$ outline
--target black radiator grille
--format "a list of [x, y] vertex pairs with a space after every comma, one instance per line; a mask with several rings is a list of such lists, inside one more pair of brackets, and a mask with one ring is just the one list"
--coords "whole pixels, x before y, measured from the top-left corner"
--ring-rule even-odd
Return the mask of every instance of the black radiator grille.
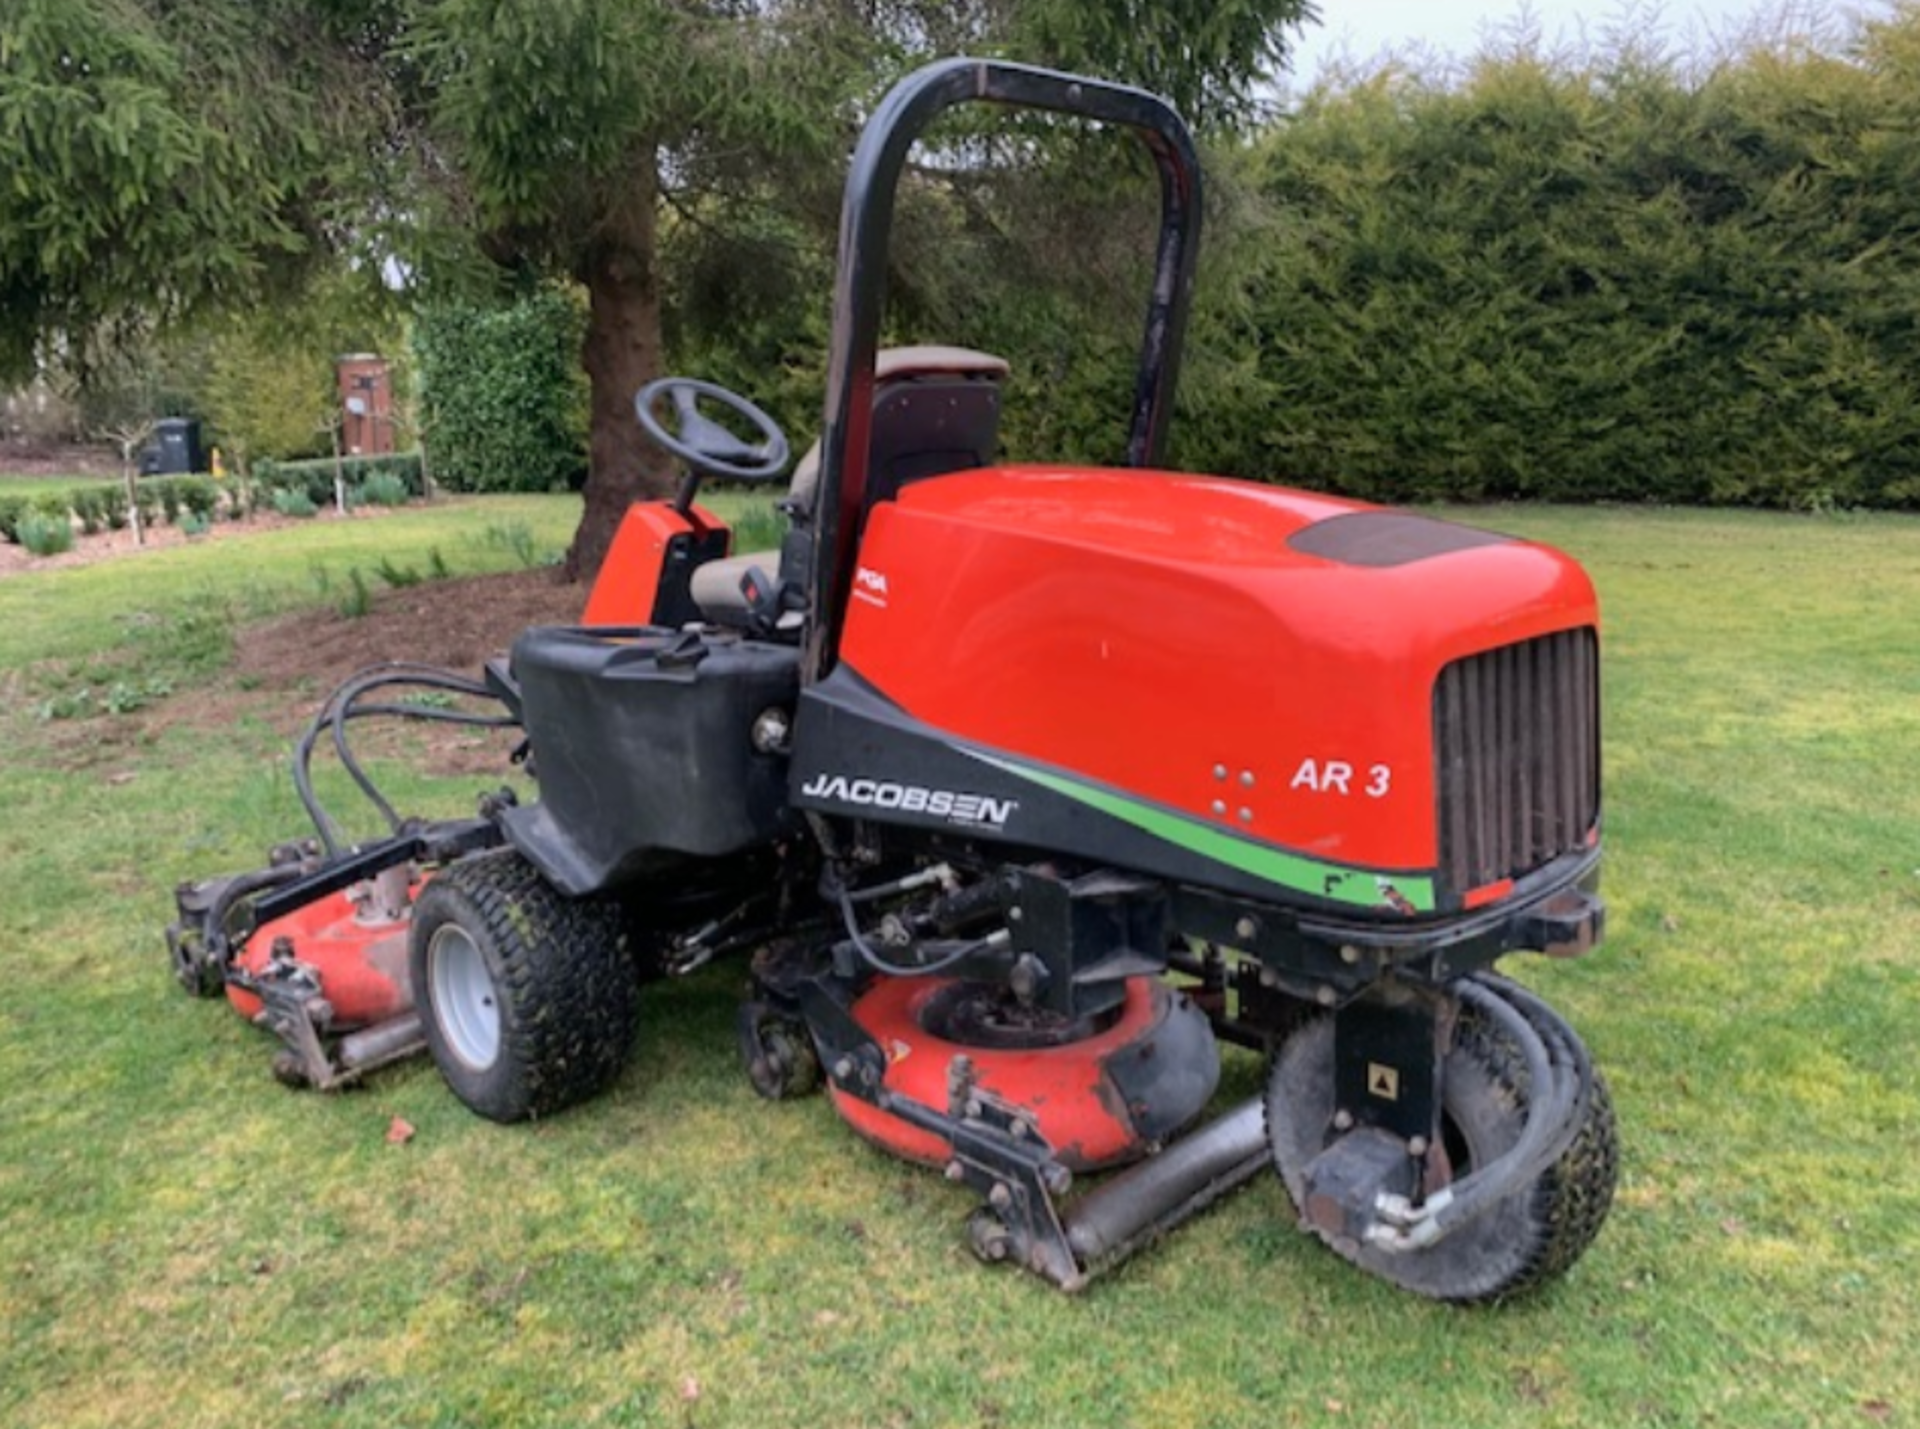
[[1582, 846], [1599, 810], [1599, 715], [1597, 639], [1592, 629], [1584, 628], [1537, 638], [1456, 661], [1443, 670], [1433, 693], [1442, 879], [1458, 894], [1523, 873]]

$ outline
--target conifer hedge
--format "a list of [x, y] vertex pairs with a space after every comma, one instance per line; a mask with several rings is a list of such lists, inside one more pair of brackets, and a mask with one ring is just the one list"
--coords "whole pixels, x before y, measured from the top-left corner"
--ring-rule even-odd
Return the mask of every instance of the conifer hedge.
[[1201, 304], [1194, 344], [1243, 352], [1223, 393], [1189, 383], [1181, 456], [1192, 464], [1390, 500], [1519, 498], [1827, 506], [1920, 506], [1920, 6], [1906, 3], [1891, 22], [1861, 29], [1850, 53], [1754, 52], [1691, 77], [1674, 63], [1630, 53], [1567, 66], [1524, 54], [1482, 60], [1449, 85], [1387, 70], [1340, 92], [1321, 92], [1266, 132], [1234, 168], [1269, 207], [1256, 227], [1233, 238], [1233, 271]]
[[[1176, 465], [1395, 501], [1516, 499], [1920, 508], [1920, 0], [1896, 0], [1887, 19], [1820, 46], [1781, 43], [1709, 60], [1668, 56], [1630, 34], [1582, 56], [1515, 50], [1481, 56], [1458, 75], [1430, 76], [1391, 66], [1313, 93], [1257, 133], [1212, 144], [1201, 268], [1169, 458]], [[1001, 437], [1010, 460], [1117, 460], [1126, 428], [1154, 212], [1150, 172], [1041, 150], [1041, 167], [907, 185], [890, 258], [889, 341], [957, 341], [1003, 353], [1014, 368]], [[676, 369], [720, 378], [777, 412], [802, 450], [818, 428], [832, 249], [806, 244], [796, 220], [767, 218], [764, 231], [669, 224], [664, 232], [669, 359]], [[429, 332], [442, 354], [493, 371], [469, 316]], [[446, 430], [527, 431], [503, 409], [450, 421]], [[539, 385], [519, 375], [480, 384], [492, 401]], [[546, 374], [559, 366], [554, 342], [521, 340]], [[422, 364], [447, 398], [454, 369]], [[525, 455], [503, 470], [536, 471]]]

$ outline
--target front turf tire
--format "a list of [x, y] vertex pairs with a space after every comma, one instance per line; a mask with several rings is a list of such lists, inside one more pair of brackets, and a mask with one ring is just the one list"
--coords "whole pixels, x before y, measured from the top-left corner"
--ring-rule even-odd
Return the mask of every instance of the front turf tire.
[[[1618, 1179], [1618, 1133], [1606, 1084], [1595, 1069], [1583, 1115], [1565, 1152], [1539, 1176], [1435, 1244], [1423, 1249], [1394, 1252], [1371, 1246], [1329, 1242], [1336, 1253], [1374, 1275], [1422, 1296], [1462, 1304], [1498, 1302], [1526, 1293], [1563, 1274], [1594, 1241], [1607, 1214]], [[1524, 1127], [1531, 1099], [1523, 1054], [1510, 1036], [1469, 1005], [1462, 1008], [1444, 1070], [1443, 1117], [1458, 1176], [1512, 1148]], [[1334, 1030], [1331, 1018], [1316, 1018], [1283, 1043], [1270, 1072], [1266, 1109], [1269, 1146], [1276, 1168], [1297, 1210], [1304, 1207], [1306, 1169], [1326, 1143], [1334, 1112]], [[1574, 1038], [1572, 1029], [1555, 1018], [1562, 1036]]]
[[631, 1051], [637, 1015], [638, 980], [620, 905], [605, 899], [563, 897], [515, 850], [495, 850], [457, 861], [429, 881], [416, 902], [410, 937], [410, 972], [429, 1050], [457, 1099], [478, 1114], [503, 1124], [553, 1115], [604, 1090], [621, 1072]]

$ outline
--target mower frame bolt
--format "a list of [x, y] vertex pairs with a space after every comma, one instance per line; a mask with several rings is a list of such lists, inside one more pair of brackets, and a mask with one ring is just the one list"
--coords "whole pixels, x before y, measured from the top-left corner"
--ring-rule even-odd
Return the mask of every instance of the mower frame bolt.
[[835, 1062], [832, 1070], [835, 1080], [844, 1082], [851, 1079], [855, 1069], [855, 1064], [852, 1056], [843, 1056]]
[[1240, 778], [1240, 782], [1243, 787], [1251, 789], [1256, 786], [1256, 778], [1252, 770], [1246, 770], [1241, 773]]
[[953, 1159], [948, 1161], [944, 1169], [945, 1178], [951, 1182], [959, 1182], [963, 1180], [965, 1175], [965, 1168], [959, 1159]]
[[1008, 1186], [1002, 1182], [994, 1185], [989, 1192], [988, 1197], [989, 1204], [996, 1210], [1004, 1212], [1012, 1203], [1012, 1193]]
[[1251, 940], [1259, 933], [1259, 926], [1255, 919], [1248, 917], [1242, 917], [1235, 923], [1235, 930], [1236, 936], [1244, 940]]
[[1009, 1133], [1016, 1140], [1023, 1140], [1029, 1135], [1030, 1129], [1025, 1119], [1016, 1118], [1009, 1124]]
[[1315, 996], [1316, 1000], [1320, 1005], [1330, 1007], [1338, 1001], [1338, 995], [1335, 989], [1329, 985], [1322, 985], [1316, 991]]
[[1339, 955], [1343, 963], [1354, 964], [1359, 962], [1361, 958], [1361, 950], [1355, 945], [1348, 944], [1341, 947]]
[[983, 1110], [983, 1104], [976, 1098], [970, 1098], [965, 1103], [963, 1109], [966, 1118], [976, 1120], [981, 1117]]
[[1425, 1156], [1429, 1149], [1429, 1143], [1427, 1138], [1423, 1136], [1414, 1136], [1409, 1140], [1407, 1148], [1410, 1156], [1417, 1158]]
[[1352, 1129], [1355, 1124], [1355, 1119], [1352, 1113], [1344, 1109], [1336, 1110], [1333, 1119], [1333, 1125], [1336, 1130], [1344, 1132]]
[[1213, 777], [1218, 781], [1225, 781], [1228, 777], [1229, 772], [1227, 766], [1223, 764], [1215, 764], [1213, 771]]
[[768, 707], [757, 716], [751, 728], [750, 739], [753, 748], [759, 753], [768, 754], [784, 753], [788, 749], [791, 730], [791, 722], [786, 711], [777, 707]]
[[1278, 986], [1280, 981], [1278, 973], [1272, 968], [1263, 966], [1259, 972], [1259, 982], [1261, 986], [1270, 989]]

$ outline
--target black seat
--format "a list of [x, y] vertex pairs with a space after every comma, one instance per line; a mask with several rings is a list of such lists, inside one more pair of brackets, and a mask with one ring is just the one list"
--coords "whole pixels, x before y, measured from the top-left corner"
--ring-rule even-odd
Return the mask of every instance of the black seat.
[[[990, 464], [996, 455], [1001, 383], [1009, 369], [1005, 359], [970, 349], [940, 346], [911, 346], [881, 350], [876, 359], [876, 380], [868, 478], [870, 501], [889, 500], [911, 481]], [[702, 565], [692, 574], [691, 595], [707, 618], [719, 624], [743, 625], [749, 612], [741, 584], [751, 570], [761, 570], [770, 585], [781, 564], [778, 549], [740, 553]], [[794, 469], [785, 506], [807, 518], [815, 507], [821, 450], [816, 440]]]

